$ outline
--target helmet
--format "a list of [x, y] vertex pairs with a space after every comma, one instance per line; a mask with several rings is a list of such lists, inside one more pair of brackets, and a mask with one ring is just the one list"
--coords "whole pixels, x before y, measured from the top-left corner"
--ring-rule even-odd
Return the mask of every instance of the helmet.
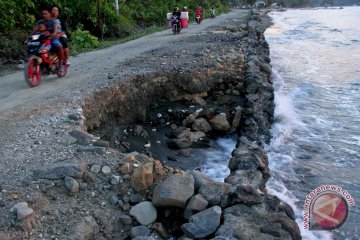
[[185, 6], [184, 5], [183, 10], [187, 10], [187, 7]]
[[180, 8], [176, 7], [174, 8], [174, 12], [179, 11], [179, 9]]

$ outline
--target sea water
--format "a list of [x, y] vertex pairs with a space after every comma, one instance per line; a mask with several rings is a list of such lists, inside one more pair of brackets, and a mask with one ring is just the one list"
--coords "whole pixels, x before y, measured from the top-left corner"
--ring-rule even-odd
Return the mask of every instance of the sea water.
[[[360, 191], [359, 187], [360, 181], [360, 7], [346, 7], [343, 9], [289, 10], [285, 12], [275, 12], [270, 14], [273, 20], [274, 25], [266, 30], [265, 36], [270, 46], [275, 92], [275, 122], [272, 128], [272, 139], [267, 148], [272, 176], [267, 185], [270, 193], [276, 195], [292, 205], [296, 213], [297, 221], [299, 225], [304, 239], [360, 239]], [[305, 230], [303, 226], [303, 206], [307, 195], [315, 188], [327, 184], [338, 185], [350, 193], [355, 202], [355, 206], [351, 207], [346, 222], [338, 229], [330, 231], [313, 231]]]

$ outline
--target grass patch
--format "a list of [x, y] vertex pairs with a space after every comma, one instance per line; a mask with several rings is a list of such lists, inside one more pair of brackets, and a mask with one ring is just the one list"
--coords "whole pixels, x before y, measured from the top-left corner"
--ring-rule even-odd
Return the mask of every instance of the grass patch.
[[99, 43], [99, 46], [95, 48], [77, 48], [79, 49], [73, 48], [70, 44], [70, 54], [71, 56], [75, 56], [81, 53], [92, 51], [94, 50], [106, 48], [111, 46], [120, 44], [128, 42], [157, 32], [162, 31], [167, 29], [167, 26], [152, 26], [140, 31], [135, 32], [132, 34], [124, 38], [117, 39], [113, 39], [105, 40]]

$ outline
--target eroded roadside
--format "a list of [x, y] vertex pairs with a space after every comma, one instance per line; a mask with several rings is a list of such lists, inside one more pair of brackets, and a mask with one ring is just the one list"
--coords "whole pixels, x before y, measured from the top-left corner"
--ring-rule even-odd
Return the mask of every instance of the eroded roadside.
[[[18, 123], [9, 123], [9, 129], [24, 124], [18, 131], [9, 133], [9, 137], [4, 140], [2, 165], [2, 189], [0, 211], [0, 238], [11, 239], [31, 233], [30, 239], [140, 239], [164, 239], [175, 237], [227, 239], [300, 239], [299, 229], [294, 221], [294, 214], [290, 206], [273, 196], [266, 194], [266, 181], [270, 176], [266, 154], [261, 145], [268, 140], [274, 107], [268, 46], [264, 38], [260, 15], [252, 13], [249, 18], [244, 15], [223, 22], [205, 31], [177, 40], [171, 45], [146, 53], [139, 58], [127, 61], [119, 70], [108, 73], [108, 79], [113, 80], [104, 84], [99, 81], [97, 90], [83, 93], [64, 103], [31, 111], [25, 121]], [[186, 164], [170, 166], [147, 145], [161, 144], [165, 148], [176, 146], [174, 151], [191, 151], [192, 145], [209, 136], [237, 133], [240, 137], [229, 164], [231, 175], [222, 183], [215, 182]], [[153, 116], [149, 113], [154, 103], [164, 100], [186, 105], [178, 110], [174, 107]], [[154, 129], [168, 129], [169, 137], [163, 141], [149, 141], [148, 132]], [[134, 135], [146, 143], [138, 147], [137, 152], [127, 153], [132, 147], [128, 135]], [[196, 156], [190, 154], [182, 161], [192, 161]], [[21, 204], [9, 211], [18, 202], [26, 202], [27, 206]], [[133, 73], [124, 76], [121, 72]], [[149, 130], [144, 129], [147, 123]]]

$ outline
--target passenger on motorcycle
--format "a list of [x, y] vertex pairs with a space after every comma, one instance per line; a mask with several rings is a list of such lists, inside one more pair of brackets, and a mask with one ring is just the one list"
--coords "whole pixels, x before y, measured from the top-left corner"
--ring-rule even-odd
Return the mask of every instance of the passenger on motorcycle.
[[[61, 73], [63, 70], [63, 64], [62, 64], [64, 60], [64, 52], [63, 47], [61, 43], [57, 37], [57, 32], [58, 26], [57, 26], [55, 21], [52, 18], [49, 10], [47, 9], [43, 9], [42, 12], [42, 21], [44, 21], [46, 26], [46, 32], [47, 30], [50, 34], [51, 40], [51, 46], [57, 50], [57, 55], [58, 53], [60, 67], [59, 70]], [[36, 31], [38, 31], [38, 25], [36, 28]]]
[[[45, 21], [43, 20], [39, 20], [37, 23], [37, 31], [33, 34], [38, 35], [40, 35], [40, 39], [43, 39], [42, 43], [43, 43], [40, 49], [45, 49], [48, 51], [50, 51], [51, 47], [50, 36], [51, 35], [49, 31], [47, 31], [47, 27]], [[46, 54], [48, 53], [43, 53]]]
[[60, 10], [58, 6], [57, 7], [56, 5], [51, 8], [51, 13], [52, 17], [55, 22], [57, 26], [57, 37], [61, 43], [63, 47], [64, 51], [64, 56], [66, 63], [67, 67], [68, 66], [70, 65], [69, 58], [69, 52], [67, 36], [66, 34], [67, 28], [67, 27], [64, 20], [59, 17]]

